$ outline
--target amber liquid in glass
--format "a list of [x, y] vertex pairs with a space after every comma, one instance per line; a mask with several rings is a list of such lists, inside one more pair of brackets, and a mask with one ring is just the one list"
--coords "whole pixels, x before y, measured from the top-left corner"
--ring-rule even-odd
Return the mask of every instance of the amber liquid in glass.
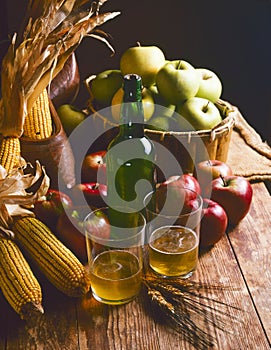
[[108, 304], [114, 304], [114, 305], [126, 303], [130, 301], [137, 296], [141, 287], [141, 276], [142, 270], [138, 258], [131, 252], [123, 250], [108, 250], [110, 251], [105, 251], [97, 256], [94, 261], [90, 272], [91, 286], [94, 297], [99, 301]]
[[196, 268], [198, 259], [198, 238], [195, 232], [185, 230], [178, 228], [166, 228], [161, 232], [160, 232], [158, 237], [152, 237], [158, 231], [154, 231], [150, 238], [149, 249], [149, 262], [152, 269], [159, 274], [166, 276], [179, 276], [183, 278], [186, 278], [190, 276]]

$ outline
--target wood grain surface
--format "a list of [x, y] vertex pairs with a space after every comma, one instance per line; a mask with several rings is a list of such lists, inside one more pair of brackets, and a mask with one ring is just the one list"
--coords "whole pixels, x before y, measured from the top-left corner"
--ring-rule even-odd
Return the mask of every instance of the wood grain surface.
[[[98, 303], [89, 295], [82, 300], [73, 299], [63, 295], [47, 282], [42, 276], [38, 275], [43, 289], [45, 314], [39, 318], [29, 322], [21, 321], [7, 303], [2, 295], [0, 295], [1, 312], [0, 317], [0, 350], [59, 350], [153, 350], [172, 349], [181, 350], [195, 349], [182, 336], [174, 331], [168, 326], [164, 317], [152, 304], [143, 291], [138, 298], [128, 304], [120, 306], [108, 306]], [[253, 349], [266, 350], [270, 348], [271, 335], [270, 260], [270, 226], [271, 198], [263, 183], [253, 184], [254, 196], [249, 213], [237, 227], [230, 230], [217, 245], [200, 256], [198, 268], [192, 280], [203, 282], [210, 286], [215, 284], [224, 287], [218, 290], [205, 290], [205, 294], [212, 299], [207, 303], [211, 307], [218, 308], [217, 300], [226, 304], [223, 311], [230, 316], [225, 317], [225, 325], [223, 330], [219, 330], [207, 323], [202, 325], [206, 332], [213, 335], [215, 339], [214, 349], [233, 350]], [[217, 313], [213, 312], [214, 320]]]

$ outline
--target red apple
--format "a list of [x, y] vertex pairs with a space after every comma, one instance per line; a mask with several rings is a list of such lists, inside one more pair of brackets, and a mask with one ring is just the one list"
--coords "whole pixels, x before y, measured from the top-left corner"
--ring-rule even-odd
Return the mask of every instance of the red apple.
[[110, 237], [111, 227], [107, 216], [104, 212], [104, 211], [99, 209], [94, 211], [94, 215], [93, 215], [87, 220], [86, 227], [89, 233], [90, 232], [95, 237], [96, 237], [98, 241], [99, 239], [104, 240]]
[[106, 153], [105, 149], [97, 152], [91, 153], [85, 156], [82, 163], [81, 174], [81, 182], [84, 183], [97, 182], [101, 183], [106, 184], [106, 168], [105, 157]]
[[184, 187], [180, 186], [174, 181], [167, 184], [163, 183], [159, 187], [155, 192], [157, 207], [158, 205], [159, 210], [163, 210], [163, 214], [166, 215], [186, 214], [198, 209], [200, 205], [200, 203], [197, 197], [198, 193], [194, 192], [194, 191]]
[[202, 189], [203, 191], [205, 188], [212, 180], [221, 176], [224, 177], [233, 175], [232, 170], [228, 164], [219, 160], [206, 160], [199, 163], [198, 164], [196, 170], [196, 176], [199, 182]]
[[179, 175], [171, 176], [165, 181], [158, 186], [158, 187], [165, 186], [170, 186], [177, 187], [190, 190], [191, 191], [187, 191], [187, 194], [186, 201], [188, 201], [196, 198], [197, 194], [201, 195], [201, 188], [196, 178], [190, 174], [181, 174], [183, 175]]
[[184, 201], [183, 207], [181, 213], [183, 215], [188, 214], [199, 209], [200, 205], [200, 201], [196, 198], [195, 199], [187, 200], [189, 201]]
[[56, 235], [83, 263], [87, 262], [86, 241], [84, 231], [84, 224], [83, 224], [85, 216], [90, 212], [90, 207], [81, 207], [75, 206], [62, 213], [58, 219], [56, 227]]
[[44, 197], [41, 198], [37, 201], [34, 204], [33, 212], [39, 220], [45, 223], [50, 229], [55, 229], [56, 224], [59, 217], [63, 211], [71, 207], [72, 207], [73, 203], [70, 197], [66, 194], [60, 191], [53, 189], [49, 189]]
[[245, 217], [249, 210], [252, 199], [253, 192], [252, 187], [248, 180], [244, 177], [231, 175], [231, 176], [221, 177], [213, 180], [207, 189], [207, 193], [210, 193], [210, 198], [221, 205], [224, 209], [228, 217], [228, 222], [233, 225], [236, 225]]
[[92, 250], [96, 250], [96, 254], [100, 253], [106, 249], [105, 246], [109, 244], [106, 240], [110, 237], [111, 231], [111, 226], [106, 213], [101, 209], [102, 210], [98, 209], [94, 211], [92, 215], [88, 216], [88, 217], [85, 222], [86, 234], [91, 234], [92, 236], [90, 240]]
[[203, 201], [202, 217], [200, 227], [200, 247], [205, 248], [209, 247], [215, 244], [222, 238], [225, 233], [227, 227], [228, 221], [227, 215], [225, 211], [222, 206], [215, 202], [209, 199], [204, 198]]
[[73, 196], [73, 200], [76, 205], [83, 205], [85, 201], [86, 201], [89, 206], [94, 208], [98, 208], [103, 207], [106, 205], [104, 201], [104, 199], [107, 195], [107, 186], [103, 184], [100, 184], [93, 182], [89, 183], [83, 183], [75, 185], [73, 189], [72, 188]]

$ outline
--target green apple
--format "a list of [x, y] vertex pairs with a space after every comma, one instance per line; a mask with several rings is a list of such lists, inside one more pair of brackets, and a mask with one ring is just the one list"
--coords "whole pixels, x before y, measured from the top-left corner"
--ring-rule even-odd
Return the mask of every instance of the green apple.
[[200, 97], [205, 98], [215, 103], [220, 97], [222, 93], [222, 85], [221, 81], [217, 75], [212, 71], [208, 69], [204, 68], [195, 68], [198, 73], [200, 77], [200, 81], [199, 88], [196, 94], [197, 97]]
[[185, 131], [196, 130], [207, 130], [211, 129], [217, 125], [223, 120], [218, 109], [215, 104], [210, 101], [209, 100], [197, 97], [192, 97], [184, 102], [184, 103], [176, 107], [176, 111], [180, 114], [178, 120], [181, 130]]
[[155, 46], [135, 46], [127, 49], [122, 55], [120, 59], [120, 69], [123, 75], [133, 73], [137, 74], [142, 77], [142, 82], [143, 86], [148, 87], [155, 83], [155, 78], [158, 71], [165, 63], [165, 57], [163, 51], [159, 47]]
[[[154, 101], [151, 93], [147, 88], [143, 88], [142, 91], [142, 100], [144, 115], [144, 121], [146, 121], [150, 119], [154, 113], [155, 107]], [[120, 88], [115, 94], [113, 97], [111, 104], [111, 110], [112, 116], [115, 121], [119, 122], [120, 118], [120, 108], [123, 101], [124, 92], [122, 88]]]
[[91, 90], [93, 94], [94, 99], [100, 104], [103, 106], [110, 106], [111, 104], [112, 99], [117, 90], [122, 86], [123, 81], [123, 77], [120, 70], [114, 69], [112, 70], [106, 70], [102, 72], [101, 72], [92, 80], [91, 85]]
[[195, 96], [199, 88], [199, 76], [195, 68], [189, 63], [183, 60], [175, 60], [167, 63], [159, 70], [156, 76], [156, 84], [159, 92], [163, 97], [167, 101], [171, 104], [178, 105], [183, 101], [187, 99]]
[[57, 112], [60, 119], [63, 127], [67, 135], [69, 136], [72, 132], [86, 117], [85, 113], [79, 109], [69, 104], [62, 104], [64, 105], [60, 105], [57, 109]]
[[146, 125], [147, 130], [148, 129], [162, 131], [179, 131], [179, 127], [177, 122], [174, 118], [165, 116], [166, 115], [155, 115], [150, 119]]
[[177, 125], [178, 123], [178, 131], [183, 132], [192, 131], [196, 130], [195, 129], [191, 123], [182, 115], [179, 113], [181, 113], [180, 111], [181, 105], [178, 105], [176, 108], [176, 112], [174, 115], [174, 120], [175, 118]]
[[156, 85], [152, 85], [149, 89], [153, 97], [155, 105], [155, 109], [154, 114], [156, 116], [160, 116], [171, 117], [174, 113], [176, 106], [167, 102], [161, 95], [158, 90]]

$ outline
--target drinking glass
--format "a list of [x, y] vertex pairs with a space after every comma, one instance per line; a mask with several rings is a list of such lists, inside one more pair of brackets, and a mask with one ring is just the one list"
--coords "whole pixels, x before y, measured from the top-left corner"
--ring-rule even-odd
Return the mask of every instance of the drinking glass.
[[202, 215], [202, 209], [203, 201], [201, 196], [197, 193], [187, 188], [173, 185], [168, 186], [159, 186], [156, 190], [151, 192], [144, 198], [144, 202], [146, 218], [146, 227], [150, 267], [157, 273], [166, 277], [175, 276], [183, 278], [187, 278], [192, 275], [196, 268], [198, 259], [198, 254], [200, 235], [200, 223]]
[[149, 264], [153, 271], [165, 277], [179, 277], [184, 279], [189, 277], [192, 275], [196, 268], [198, 260], [198, 255], [199, 237], [195, 231], [187, 227], [175, 225], [171, 225], [167, 226], [163, 226], [156, 229], [151, 233], [148, 249], [149, 253]]
[[[91, 288], [94, 298], [102, 303], [116, 305], [127, 303], [134, 299], [138, 294], [141, 288], [143, 260], [143, 251], [145, 231], [145, 218], [140, 212], [130, 212], [126, 209], [118, 209], [119, 216], [116, 215], [116, 210], [112, 213], [110, 208], [106, 207], [92, 211], [87, 215], [84, 221], [84, 226], [86, 237], [86, 241], [88, 260], [88, 270], [91, 282]], [[117, 216], [121, 225], [117, 225]]]
[[186, 227], [194, 230], [199, 238], [200, 234], [200, 223], [202, 215], [202, 211], [203, 199], [199, 194], [187, 188], [171, 185], [173, 186], [161, 186], [155, 190], [146, 195], [144, 199], [145, 214], [147, 223], [146, 229], [147, 233], [147, 239], [149, 240], [151, 235], [154, 230], [162, 226], [177, 225]]

